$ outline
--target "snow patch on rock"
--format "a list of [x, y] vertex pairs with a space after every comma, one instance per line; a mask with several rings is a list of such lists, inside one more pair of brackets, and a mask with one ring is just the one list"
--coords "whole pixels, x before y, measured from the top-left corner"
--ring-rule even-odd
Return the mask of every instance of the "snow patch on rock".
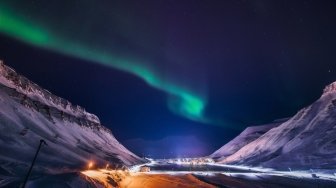
[[323, 91], [323, 95], [334, 92], [336, 92], [336, 82], [334, 82], [330, 84], [325, 87]]

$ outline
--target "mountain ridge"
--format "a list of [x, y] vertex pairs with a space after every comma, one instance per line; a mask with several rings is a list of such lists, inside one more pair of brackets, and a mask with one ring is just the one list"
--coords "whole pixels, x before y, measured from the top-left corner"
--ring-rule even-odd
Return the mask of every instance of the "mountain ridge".
[[73, 105], [72, 103], [65, 99], [57, 96], [48, 91], [49, 90], [44, 89], [37, 84], [31, 81], [26, 77], [19, 74], [13, 69], [7, 66], [0, 59], [0, 74], [3, 79], [0, 79], [0, 83], [7, 86], [11, 88], [15, 88], [19, 92], [25, 94], [31, 98], [32, 98], [50, 106], [54, 106], [60, 110], [70, 113], [73, 115], [86, 118], [91, 121], [99, 124], [100, 122], [99, 118], [96, 115], [86, 112], [84, 108], [78, 105]]
[[260, 166], [281, 169], [295, 168], [302, 169], [319, 168], [328, 169], [336, 167], [336, 139], [332, 136], [336, 134], [336, 82], [333, 82], [325, 87], [320, 98], [318, 99], [310, 105], [300, 110], [291, 118], [277, 126], [269, 130], [256, 139], [248, 143], [231, 155], [222, 157], [219, 163], [230, 164], [234, 164], [254, 166]]

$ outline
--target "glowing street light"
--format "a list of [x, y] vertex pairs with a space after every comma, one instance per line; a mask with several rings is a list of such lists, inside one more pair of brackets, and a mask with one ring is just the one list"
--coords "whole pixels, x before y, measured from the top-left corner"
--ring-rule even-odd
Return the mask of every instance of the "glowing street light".
[[91, 160], [88, 164], [88, 170], [93, 167], [94, 164]]

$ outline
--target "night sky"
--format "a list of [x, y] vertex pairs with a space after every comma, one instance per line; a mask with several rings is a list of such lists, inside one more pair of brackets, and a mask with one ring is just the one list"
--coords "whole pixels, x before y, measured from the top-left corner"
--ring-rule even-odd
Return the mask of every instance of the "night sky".
[[164, 157], [197, 156], [208, 155], [233, 138], [248, 126], [267, 123], [276, 119], [292, 116], [301, 108], [311, 103], [320, 96], [324, 86], [336, 80], [336, 2], [332, 0], [328, 1], [313, 1], [229, 0], [225, 1], [171, 0], [160, 1], [62, 0], [37, 0], [33, 1], [11, 0], [1, 0], [0, 5], [0, 58], [19, 72], [53, 93], [83, 107], [89, 112], [96, 114], [104, 125], [112, 130], [115, 137], [128, 148], [140, 156]]

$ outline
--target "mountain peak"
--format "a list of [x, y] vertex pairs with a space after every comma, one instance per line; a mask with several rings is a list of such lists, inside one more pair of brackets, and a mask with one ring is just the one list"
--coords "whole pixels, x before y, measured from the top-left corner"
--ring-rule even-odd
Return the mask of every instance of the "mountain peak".
[[323, 91], [323, 95], [328, 93], [335, 92], [336, 92], [336, 81], [326, 86]]
[[8, 87], [16, 89], [19, 92], [31, 98], [49, 106], [51, 106], [68, 113], [73, 115], [76, 117], [81, 117], [95, 123], [100, 124], [99, 118], [95, 115], [88, 112], [82, 107], [78, 105], [73, 104], [67, 100], [57, 96], [48, 91], [49, 90], [44, 89], [35, 83], [31, 81], [25, 77], [16, 72], [15, 70], [8, 66], [4, 64], [4, 62], [0, 59], [0, 84], [4, 85]]

